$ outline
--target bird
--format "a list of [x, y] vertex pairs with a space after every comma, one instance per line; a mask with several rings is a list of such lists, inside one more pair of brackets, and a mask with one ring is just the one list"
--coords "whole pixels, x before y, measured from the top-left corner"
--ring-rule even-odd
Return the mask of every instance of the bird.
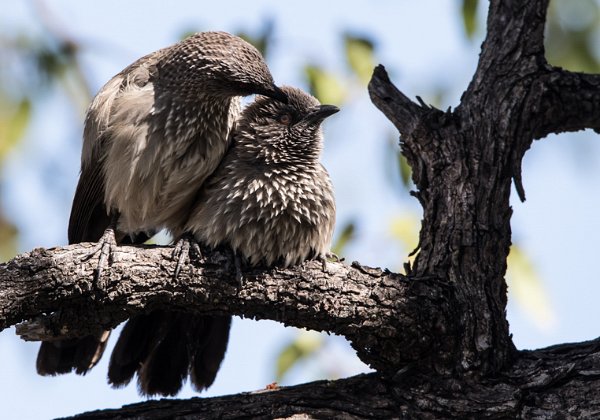
[[[326, 170], [320, 162], [323, 139], [321, 125], [325, 118], [339, 111], [337, 107], [330, 105], [321, 105], [317, 99], [297, 88], [281, 87], [288, 99], [287, 104], [261, 95], [242, 112], [231, 135], [231, 145], [217, 169], [203, 184], [187, 223], [173, 233], [175, 237], [190, 233], [203, 248], [229, 247], [244, 265], [269, 267], [276, 266], [288, 267], [313, 258], [325, 259], [328, 255], [335, 223], [336, 208], [332, 183]], [[215, 337], [210, 343], [224, 353], [227, 346], [231, 316], [217, 317], [217, 324], [206, 326], [198, 323], [196, 332], [181, 329], [181, 325], [191, 325], [199, 316], [182, 312], [174, 315], [178, 323], [154, 323], [153, 335], [142, 340], [132, 335], [131, 344], [149, 341], [152, 345], [139, 345], [137, 364], [138, 388], [148, 394], [175, 394], [189, 375], [194, 389], [201, 391], [214, 380], [221, 362], [215, 349], [196, 345], [196, 340], [203, 340], [196, 333], [203, 333]], [[206, 357], [206, 352], [212, 353], [213, 357]]]
[[[225, 32], [199, 32], [177, 43], [144, 56], [125, 68], [106, 83], [93, 99], [86, 113], [81, 160], [81, 170], [73, 201], [68, 228], [68, 243], [98, 242], [90, 256], [99, 256], [95, 281], [101, 281], [103, 268], [116, 244], [141, 244], [161, 229], [173, 229], [185, 223], [197, 193], [204, 180], [214, 171], [228, 149], [229, 135], [241, 110], [240, 97], [258, 93], [285, 102], [287, 97], [276, 84], [259, 50], [240, 38]], [[85, 374], [100, 360], [110, 332], [104, 331], [97, 334], [79, 338], [42, 342], [36, 362], [37, 372], [42, 375], [53, 375], [71, 372]], [[143, 331], [168, 314], [157, 313], [130, 320]]]
[[321, 105], [317, 99], [300, 89], [286, 86], [282, 87], [288, 98], [288, 104], [261, 97], [245, 109], [236, 125], [231, 146], [220, 165], [203, 186], [185, 228], [200, 243], [211, 248], [226, 245], [246, 263], [252, 266], [262, 265], [269, 267], [276, 265], [287, 267], [314, 258], [325, 259], [328, 255], [335, 222], [335, 202], [332, 184], [327, 171], [320, 162], [323, 141], [321, 125], [324, 119], [340, 110], [334, 105]]

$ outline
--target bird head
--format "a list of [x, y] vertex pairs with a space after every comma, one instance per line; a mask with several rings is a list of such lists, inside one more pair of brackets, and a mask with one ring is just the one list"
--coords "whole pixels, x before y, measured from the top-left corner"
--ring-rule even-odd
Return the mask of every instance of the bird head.
[[159, 74], [158, 80], [168, 85], [169, 90], [187, 99], [196, 97], [200, 94], [206, 94], [220, 97], [243, 96], [254, 94], [264, 95], [286, 103], [287, 98], [280, 88], [275, 85], [273, 78], [260, 52], [252, 45], [240, 38], [225, 32], [199, 32], [166, 49], [164, 57], [157, 66]]
[[339, 111], [338, 107], [331, 105], [321, 105], [317, 99], [301, 90], [296, 88], [285, 86], [281, 89], [288, 99], [287, 104], [264, 96], [258, 96], [255, 101], [246, 108], [237, 122], [236, 136], [234, 140], [245, 156], [252, 159], [257, 159], [266, 163], [283, 163], [298, 164], [318, 162], [322, 146], [322, 135], [321, 124], [326, 118]]

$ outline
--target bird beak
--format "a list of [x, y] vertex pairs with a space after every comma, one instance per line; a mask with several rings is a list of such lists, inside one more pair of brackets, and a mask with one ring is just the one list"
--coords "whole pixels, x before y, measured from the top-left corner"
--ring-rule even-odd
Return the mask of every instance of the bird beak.
[[321, 105], [314, 108], [305, 116], [304, 120], [311, 124], [317, 124], [322, 122], [326, 118], [336, 113], [340, 110], [337, 106], [331, 105]]
[[265, 96], [272, 98], [286, 104], [288, 103], [288, 97], [280, 88], [275, 85], [273, 85], [270, 87], [257, 92], [258, 93]]

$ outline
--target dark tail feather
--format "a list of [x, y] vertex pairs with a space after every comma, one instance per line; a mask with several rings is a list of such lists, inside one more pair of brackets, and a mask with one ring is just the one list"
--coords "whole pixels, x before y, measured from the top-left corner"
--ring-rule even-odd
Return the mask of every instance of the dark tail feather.
[[128, 384], [131, 380], [133, 376], [147, 357], [151, 350], [156, 346], [160, 339], [164, 321], [165, 313], [162, 311], [154, 311], [149, 314], [139, 315], [129, 320], [125, 325], [113, 350], [109, 364], [108, 375], [108, 382], [115, 387], [120, 387]]
[[[89, 173], [80, 177], [74, 199], [69, 222], [68, 235], [70, 244], [84, 242], [96, 242], [101, 238], [105, 230], [110, 224], [113, 217], [108, 214], [106, 208], [102, 202], [104, 188], [100, 165], [94, 165]], [[37, 371], [40, 375], [53, 375], [69, 373], [74, 370], [77, 374], [84, 374], [98, 363], [104, 351], [111, 331], [105, 331], [99, 334], [73, 339], [67, 339], [48, 342], [42, 342], [38, 353], [36, 365]], [[146, 241], [154, 232], [150, 232], [116, 238], [120, 244], [140, 244]]]
[[195, 352], [193, 358], [190, 374], [192, 382], [196, 390], [200, 391], [209, 387], [214, 381], [226, 351], [228, 342], [232, 316], [222, 316], [218, 317], [198, 317], [199, 324], [202, 324], [202, 333], [191, 338], [195, 341]]
[[189, 373], [196, 389], [201, 390], [211, 385], [214, 380], [226, 350], [230, 327], [231, 317], [206, 317], [180, 312], [155, 311], [147, 315], [142, 315], [131, 319], [124, 328], [112, 354], [109, 369], [109, 382], [114, 386], [121, 386], [129, 383], [136, 371], [138, 375], [139, 392], [146, 395], [175, 395], [181, 388]]
[[38, 374], [43, 375], [53, 375], [69, 373], [73, 370], [78, 374], [82, 375], [95, 366], [100, 359], [104, 351], [110, 332], [105, 331], [96, 335], [92, 335], [80, 338], [47, 342], [42, 342], [38, 354], [36, 365]]
[[189, 333], [194, 330], [194, 320], [192, 315], [180, 313], [170, 312], [165, 315], [165, 321], [161, 332], [162, 337], [143, 363], [138, 372], [138, 387], [141, 393], [147, 395], [175, 395], [180, 390], [188, 375], [190, 362]]

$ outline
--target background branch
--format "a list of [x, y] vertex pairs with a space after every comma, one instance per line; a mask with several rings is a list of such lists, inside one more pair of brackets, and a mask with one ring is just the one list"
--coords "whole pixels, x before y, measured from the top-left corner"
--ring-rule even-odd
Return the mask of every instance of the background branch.
[[333, 381], [320, 381], [301, 385], [213, 398], [195, 398], [188, 400], [160, 400], [125, 406], [121, 409], [96, 411], [77, 415], [76, 419], [181, 418], [212, 418], [229, 419], [252, 418], [322, 418], [367, 419], [409, 418], [422, 419], [457, 418], [499, 419], [514, 418], [554, 418], [558, 412], [566, 418], [596, 418], [600, 410], [600, 395], [596, 391], [600, 386], [600, 340], [557, 346], [542, 350], [520, 353], [513, 366], [500, 376], [493, 378], [474, 378], [468, 379], [440, 378], [409, 367], [388, 380], [375, 373]]

